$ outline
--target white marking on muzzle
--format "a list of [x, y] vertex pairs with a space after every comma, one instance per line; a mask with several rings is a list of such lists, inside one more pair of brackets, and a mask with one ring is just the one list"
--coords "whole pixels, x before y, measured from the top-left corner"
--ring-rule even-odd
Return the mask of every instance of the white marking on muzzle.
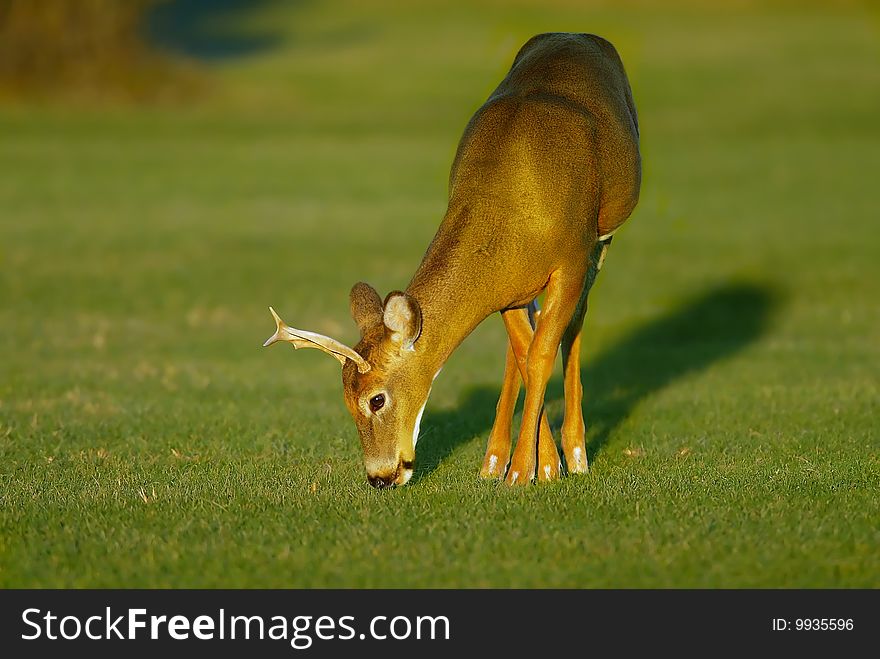
[[402, 486], [408, 483], [411, 478], [413, 474], [413, 469], [405, 469], [402, 474], [402, 478], [398, 484]]

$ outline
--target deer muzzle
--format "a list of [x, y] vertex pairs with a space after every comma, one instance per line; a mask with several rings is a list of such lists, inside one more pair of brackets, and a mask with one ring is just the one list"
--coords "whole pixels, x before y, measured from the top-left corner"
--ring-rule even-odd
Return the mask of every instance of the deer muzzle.
[[380, 469], [372, 470], [368, 469], [367, 478], [370, 484], [378, 489], [382, 489], [395, 486], [404, 485], [411, 479], [413, 472], [413, 461], [400, 460], [395, 468], [391, 469]]

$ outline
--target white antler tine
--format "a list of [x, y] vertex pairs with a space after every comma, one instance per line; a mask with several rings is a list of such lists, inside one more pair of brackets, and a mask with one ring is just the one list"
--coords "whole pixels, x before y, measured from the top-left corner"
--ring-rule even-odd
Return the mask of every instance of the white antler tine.
[[347, 358], [355, 362], [360, 373], [365, 373], [370, 370], [370, 366], [363, 357], [351, 348], [330, 337], [304, 330], [289, 327], [278, 315], [270, 305], [269, 310], [276, 322], [276, 332], [262, 345], [266, 347], [280, 341], [289, 342], [295, 349], [304, 348], [317, 348], [330, 355], [344, 365]]
[[281, 328], [284, 324], [284, 323], [272, 306], [268, 306], [269, 310], [273, 317], [276, 322], [278, 328]]
[[273, 317], [276, 323], [276, 332], [268, 339], [264, 342], [263, 347], [267, 347], [278, 341], [284, 339], [283, 335], [286, 325], [271, 306], [269, 306], [269, 310]]

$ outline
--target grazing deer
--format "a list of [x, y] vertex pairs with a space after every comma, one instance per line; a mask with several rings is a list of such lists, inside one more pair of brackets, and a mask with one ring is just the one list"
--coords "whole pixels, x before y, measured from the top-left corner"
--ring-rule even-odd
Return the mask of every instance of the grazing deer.
[[[641, 179], [638, 122], [629, 84], [618, 53], [608, 41], [594, 35], [556, 33], [533, 36], [519, 51], [507, 76], [469, 122], [459, 145], [450, 176], [448, 211], [406, 291], [393, 291], [383, 301], [371, 286], [358, 282], [350, 292], [351, 313], [362, 338], [353, 349], [324, 336], [288, 327], [270, 307], [278, 329], [265, 345], [283, 341], [328, 352], [342, 363], [344, 398], [360, 435], [369, 483], [377, 487], [405, 484], [411, 478], [420, 423], [433, 381], [452, 352], [479, 323], [499, 310], [509, 336], [503, 384], [480, 475], [486, 478], [505, 478], [510, 485], [557, 478], [563, 470], [543, 408], [545, 392], [560, 345], [563, 359], [565, 408], [561, 443], [568, 473], [587, 471], [579, 360], [581, 331], [589, 293], [615, 231], [626, 221], [637, 203]], [[521, 378], [527, 388], [518, 441], [511, 460], [511, 424]], [[536, 297], [546, 291], [543, 311], [537, 312]]]

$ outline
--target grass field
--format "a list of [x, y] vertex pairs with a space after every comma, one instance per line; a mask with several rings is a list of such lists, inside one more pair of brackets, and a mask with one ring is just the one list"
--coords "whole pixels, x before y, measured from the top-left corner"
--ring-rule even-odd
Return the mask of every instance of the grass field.
[[[539, 3], [365, 5], [353, 2], [264, 4], [221, 25], [208, 65], [209, 91], [201, 100], [155, 107], [6, 106], [0, 116], [0, 587], [880, 587], [880, 200], [880, 13], [857, 3], [764, 8], [747, 1], [721, 12], [688, 2], [674, 10], [647, 3]], [[640, 115], [645, 176], [640, 206], [617, 238], [592, 296], [583, 352], [590, 474], [516, 490], [477, 479], [503, 369], [505, 335], [499, 317], [489, 318], [456, 352], [438, 379], [423, 420], [414, 483], [398, 490], [376, 492], [365, 481], [356, 431], [342, 402], [338, 363], [315, 351], [260, 350], [272, 327], [270, 303], [292, 324], [356, 341], [347, 301], [350, 285], [363, 278], [384, 292], [407, 285], [444, 211], [447, 172], [464, 123], [502, 76], [525, 38], [545, 30], [591, 31], [613, 40], [627, 65]], [[558, 372], [547, 395], [551, 423], [558, 428], [563, 396]], [[247, 53], [222, 48], [235, 34], [247, 41]]]

